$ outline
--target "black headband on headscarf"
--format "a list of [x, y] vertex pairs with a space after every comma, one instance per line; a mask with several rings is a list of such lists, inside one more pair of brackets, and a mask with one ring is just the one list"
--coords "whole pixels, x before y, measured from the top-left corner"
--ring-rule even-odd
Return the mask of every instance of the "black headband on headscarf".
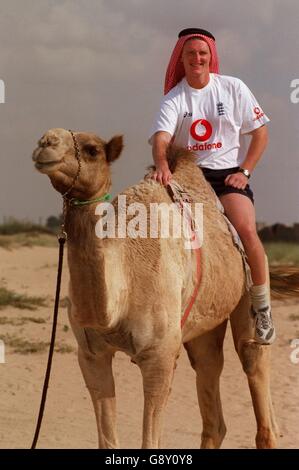
[[182, 30], [178, 35], [179, 38], [187, 35], [194, 34], [201, 34], [206, 36], [209, 37], [215, 41], [215, 37], [209, 32], [203, 29], [197, 28], [189, 28]]

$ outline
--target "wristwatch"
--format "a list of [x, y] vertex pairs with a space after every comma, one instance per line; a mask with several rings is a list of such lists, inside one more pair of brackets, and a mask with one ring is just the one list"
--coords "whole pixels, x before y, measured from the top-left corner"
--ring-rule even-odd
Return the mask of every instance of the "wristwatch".
[[251, 175], [249, 171], [250, 170], [248, 170], [244, 168], [239, 167], [238, 173], [239, 172], [243, 173], [248, 179], [249, 179]]

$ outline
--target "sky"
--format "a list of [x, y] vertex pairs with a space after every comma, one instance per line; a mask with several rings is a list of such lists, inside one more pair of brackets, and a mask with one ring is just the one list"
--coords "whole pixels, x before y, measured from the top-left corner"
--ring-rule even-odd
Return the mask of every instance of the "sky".
[[299, 119], [299, 103], [291, 102], [291, 81], [299, 78], [298, 52], [299, 48], [299, 2], [295, 0], [248, 0], [244, 2], [237, 0], [33, 0], [0, 0], [0, 79], [5, 83], [5, 103], [0, 104], [0, 134], [1, 140], [0, 167], [0, 224], [5, 216], [44, 222], [49, 215], [61, 213], [61, 197], [53, 190], [47, 177], [37, 173], [30, 158], [37, 141], [48, 129], [56, 127], [97, 133], [104, 141], [116, 134], [124, 134], [125, 148], [119, 160], [112, 165], [113, 195], [142, 179], [147, 166], [152, 163], [151, 148], [146, 141], [162, 97], [165, 71], [179, 31], [188, 27], [200, 27], [211, 31], [216, 38], [220, 61], [220, 73], [238, 77], [248, 85], [271, 120], [269, 126], [270, 142], [250, 181], [255, 194], [257, 218], [259, 222], [292, 224], [299, 221]]

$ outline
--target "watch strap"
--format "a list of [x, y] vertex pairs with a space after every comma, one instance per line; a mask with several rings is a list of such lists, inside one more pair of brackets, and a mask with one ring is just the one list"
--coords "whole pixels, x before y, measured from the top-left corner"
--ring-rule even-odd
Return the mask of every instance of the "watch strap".
[[249, 179], [251, 175], [249, 171], [250, 170], [244, 169], [246, 168], [239, 167], [238, 173], [239, 172], [243, 173], [248, 179]]

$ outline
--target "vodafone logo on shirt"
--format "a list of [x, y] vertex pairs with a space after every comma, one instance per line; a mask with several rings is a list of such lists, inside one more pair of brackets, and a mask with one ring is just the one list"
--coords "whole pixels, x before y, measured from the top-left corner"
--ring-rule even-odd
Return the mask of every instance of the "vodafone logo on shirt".
[[265, 114], [257, 105], [256, 108], [255, 106], [253, 110], [255, 115], [255, 116], [253, 120], [254, 121], [261, 119]]
[[206, 142], [203, 144], [196, 144], [192, 146], [188, 144], [188, 150], [192, 150], [196, 151], [200, 150], [204, 151], [205, 150], [209, 150], [213, 148], [222, 148], [222, 143], [220, 142], [207, 144], [206, 141], [210, 138], [212, 134], [213, 128], [210, 122], [204, 119], [198, 119], [191, 124], [190, 130], [190, 134], [193, 139], [199, 142]]
[[212, 133], [212, 126], [209, 121], [208, 121], [204, 119], [198, 119], [191, 125], [190, 129], [190, 133], [193, 139], [199, 141], [205, 141], [209, 139]]

